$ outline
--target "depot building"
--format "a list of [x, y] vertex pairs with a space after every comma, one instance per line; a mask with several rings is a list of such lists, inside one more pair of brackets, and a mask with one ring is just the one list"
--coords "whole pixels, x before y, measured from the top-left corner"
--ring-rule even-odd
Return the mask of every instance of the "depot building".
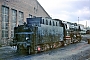
[[39, 3], [37, 0], [0, 0], [0, 45], [8, 45], [11, 40], [14, 36], [14, 27], [19, 26], [17, 25], [22, 25], [25, 21], [26, 23], [26, 18], [41, 17], [46, 17], [50, 18], [50, 17], [46, 11], [44, 9]]

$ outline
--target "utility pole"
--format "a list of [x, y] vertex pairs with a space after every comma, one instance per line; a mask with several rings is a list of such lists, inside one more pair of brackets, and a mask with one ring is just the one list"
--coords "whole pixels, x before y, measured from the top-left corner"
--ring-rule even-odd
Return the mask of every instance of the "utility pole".
[[87, 28], [87, 20], [86, 22], [86, 30]]
[[77, 32], [79, 32], [79, 16], [78, 19], [78, 27]]
[[79, 24], [79, 16], [78, 18], [78, 26]]

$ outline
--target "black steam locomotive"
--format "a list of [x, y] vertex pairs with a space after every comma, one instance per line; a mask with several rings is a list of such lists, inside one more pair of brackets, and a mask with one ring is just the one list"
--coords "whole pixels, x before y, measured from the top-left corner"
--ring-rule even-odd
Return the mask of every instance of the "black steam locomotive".
[[14, 30], [14, 34], [13, 45], [17, 46], [17, 51], [23, 53], [21, 52], [25, 52], [29, 54], [35, 53], [48, 50], [56, 48], [67, 45], [73, 43], [81, 41], [81, 36], [79, 32], [79, 28], [78, 30], [77, 25], [76, 23], [71, 24], [73, 23], [69, 23], [69, 27], [68, 29], [68, 24], [63, 22], [64, 21], [62, 21], [58, 19], [53, 19], [38, 17], [34, 18], [27, 18], [27, 23], [25, 23], [22, 25], [18, 25], [18, 27], [15, 27]]

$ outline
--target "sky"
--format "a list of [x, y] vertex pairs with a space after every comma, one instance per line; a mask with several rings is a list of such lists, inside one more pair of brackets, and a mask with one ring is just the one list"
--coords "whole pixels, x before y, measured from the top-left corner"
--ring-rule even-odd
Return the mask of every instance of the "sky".
[[[88, 27], [89, 26], [90, 28], [90, 0], [38, 0], [38, 1], [48, 14], [54, 19], [59, 19], [65, 21], [76, 23], [83, 24], [86, 28], [86, 25]], [[79, 23], [78, 21], [79, 19]], [[86, 24], [87, 22], [87, 25]]]

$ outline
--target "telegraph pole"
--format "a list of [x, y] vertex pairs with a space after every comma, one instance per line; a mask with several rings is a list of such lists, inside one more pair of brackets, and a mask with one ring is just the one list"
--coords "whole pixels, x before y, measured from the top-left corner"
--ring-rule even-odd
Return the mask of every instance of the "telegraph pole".
[[79, 32], [79, 16], [78, 19], [78, 27], [77, 32]]
[[87, 28], [87, 20], [86, 22], [86, 30]]
[[78, 18], [78, 25], [79, 23], [79, 16]]

